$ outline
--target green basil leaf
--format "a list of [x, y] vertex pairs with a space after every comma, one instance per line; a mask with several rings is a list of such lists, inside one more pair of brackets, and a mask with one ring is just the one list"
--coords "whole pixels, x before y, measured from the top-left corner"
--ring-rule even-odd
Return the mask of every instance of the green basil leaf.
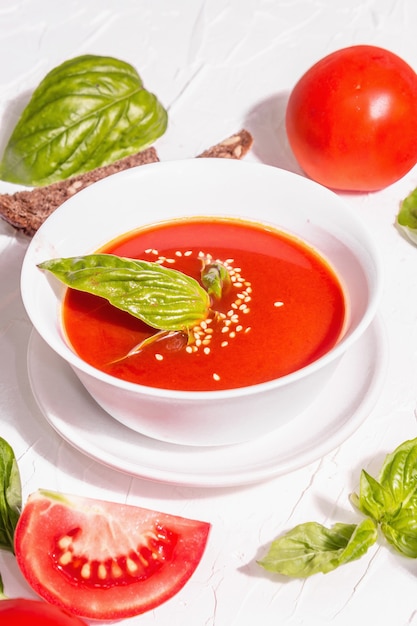
[[262, 567], [269, 571], [291, 577], [308, 577], [317, 573], [327, 573], [348, 562], [360, 558], [377, 539], [377, 529], [375, 523], [368, 518], [358, 525], [337, 523], [329, 529], [315, 522], [306, 523], [299, 525], [281, 537], [273, 541], [265, 558], [258, 562]]
[[389, 543], [401, 553], [408, 557], [417, 558], [417, 516], [415, 508], [403, 508], [393, 517], [388, 516], [381, 524], [381, 530]]
[[369, 516], [378, 523], [382, 520], [387, 511], [395, 512], [398, 508], [390, 490], [381, 484], [364, 470], [362, 470], [360, 478], [360, 485], [359, 496], [354, 494], [351, 498], [353, 502], [364, 514]]
[[417, 189], [414, 189], [401, 203], [399, 212], [397, 216], [397, 224], [407, 237], [415, 244], [417, 244]]
[[62, 282], [69, 287], [105, 298], [114, 306], [140, 319], [150, 326], [162, 330], [187, 330], [207, 318], [210, 310], [210, 297], [197, 281], [179, 271], [146, 261], [123, 258], [109, 254], [93, 254], [84, 256], [48, 260], [40, 264], [38, 268], [51, 272]]
[[395, 449], [393, 453], [387, 455], [380, 473], [379, 479], [380, 483], [385, 489], [390, 491], [392, 498], [393, 508], [387, 509], [389, 513], [394, 514], [399, 507], [410, 507], [415, 508], [415, 513], [417, 517], [417, 438], [403, 443]]
[[0, 494], [0, 549], [4, 549], [13, 552], [14, 550], [14, 533], [17, 522], [19, 518], [22, 506], [21, 487], [20, 475], [13, 450], [10, 446], [4, 439], [0, 438], [0, 479], [1, 483]]
[[34, 92], [31, 99], [14, 129], [6, 147], [0, 165], [0, 178], [10, 182], [32, 186], [46, 185], [108, 164], [146, 148], [165, 132], [167, 124], [167, 113], [155, 96], [144, 89], [142, 81], [136, 70], [129, 64], [111, 57], [84, 55], [65, 62], [48, 73]]

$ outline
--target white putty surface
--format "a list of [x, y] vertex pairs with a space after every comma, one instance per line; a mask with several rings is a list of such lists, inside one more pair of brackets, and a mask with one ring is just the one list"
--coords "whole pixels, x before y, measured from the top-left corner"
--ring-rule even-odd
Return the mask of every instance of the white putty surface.
[[[267, 574], [255, 564], [273, 538], [301, 521], [316, 521], [326, 524], [359, 520], [349, 503], [349, 495], [356, 487], [362, 466], [376, 474], [386, 453], [405, 440], [416, 436], [417, 362], [417, 249], [402, 238], [393, 225], [400, 200], [417, 185], [417, 167], [399, 182], [378, 193], [345, 196], [346, 202], [371, 230], [383, 254], [385, 285], [380, 311], [387, 338], [388, 368], [384, 385], [373, 409], [357, 430], [338, 447], [310, 465], [261, 484], [225, 489], [212, 489], [167, 485], [128, 476], [89, 459], [63, 440], [50, 427], [34, 403], [27, 376], [26, 357], [31, 328], [19, 296], [19, 272], [28, 241], [0, 220], [0, 433], [15, 449], [22, 477], [24, 496], [41, 487], [126, 502], [211, 521], [212, 530], [206, 553], [193, 578], [176, 597], [155, 610], [123, 622], [126, 626], [175, 625], [188, 626], [307, 626], [372, 624], [403, 626], [417, 624], [417, 562], [397, 556], [381, 542], [361, 559], [328, 575], [288, 581]], [[0, 0], [0, 149], [33, 90], [48, 71], [65, 60], [86, 52], [120, 57], [138, 68], [146, 87], [157, 94], [170, 113], [169, 131], [156, 144], [161, 160], [191, 157], [244, 126], [254, 134], [255, 146], [247, 158], [299, 172], [286, 143], [283, 121], [286, 100], [293, 84], [312, 63], [333, 50], [356, 43], [376, 44], [393, 50], [417, 69], [416, 23], [417, 5], [414, 0], [217, 0], [67, 0], [61, 3], [54, 0]], [[0, 554], [0, 567], [7, 594], [33, 597], [10, 555]], [[14, 192], [15, 186], [0, 182], [0, 192]]]

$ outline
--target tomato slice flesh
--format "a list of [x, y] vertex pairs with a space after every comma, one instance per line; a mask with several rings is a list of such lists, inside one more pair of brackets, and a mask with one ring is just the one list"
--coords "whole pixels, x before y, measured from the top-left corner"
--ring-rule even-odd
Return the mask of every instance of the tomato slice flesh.
[[139, 545], [134, 549], [129, 548], [128, 554], [116, 554], [106, 557], [102, 560], [96, 559], [90, 559], [86, 551], [79, 550], [77, 539], [83, 534], [80, 527], [72, 529], [55, 540], [55, 547], [51, 555], [55, 567], [64, 575], [75, 584], [91, 587], [107, 588], [122, 584], [130, 584], [150, 577], [161, 567], [172, 558], [178, 539], [178, 534], [156, 522], [154, 530], [141, 536]]
[[86, 626], [86, 623], [77, 617], [55, 606], [39, 601], [20, 598], [0, 600], [0, 622], [2, 626], [35, 626], [40, 623], [43, 626]]
[[92, 619], [118, 619], [139, 614], [156, 607], [177, 593], [192, 575], [201, 559], [206, 546], [210, 527], [209, 523], [185, 518], [134, 506], [42, 491], [37, 491], [29, 497], [21, 515], [15, 533], [15, 551], [18, 564], [25, 578], [36, 592], [48, 602], [62, 607], [76, 615]]

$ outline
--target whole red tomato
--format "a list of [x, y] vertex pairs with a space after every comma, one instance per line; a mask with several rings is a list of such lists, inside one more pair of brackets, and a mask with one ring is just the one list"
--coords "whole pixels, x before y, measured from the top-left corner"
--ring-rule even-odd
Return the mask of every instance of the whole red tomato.
[[388, 186], [406, 174], [417, 163], [417, 75], [411, 67], [395, 54], [381, 48], [365, 45], [358, 45], [339, 50], [325, 57], [309, 69], [296, 84], [289, 98], [286, 114], [286, 125], [289, 142], [295, 156], [305, 173], [314, 180], [332, 189], [358, 191], [374, 191]]
[[0, 622], [1, 626], [86, 626], [85, 622], [79, 618], [59, 608], [40, 601], [18, 598], [12, 599], [0, 600]]

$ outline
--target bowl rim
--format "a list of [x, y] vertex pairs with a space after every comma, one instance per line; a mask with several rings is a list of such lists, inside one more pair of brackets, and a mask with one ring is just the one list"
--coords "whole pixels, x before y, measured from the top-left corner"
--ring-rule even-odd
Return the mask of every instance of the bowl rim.
[[[48, 345], [75, 369], [105, 384], [152, 398], [195, 402], [196, 400], [215, 401], [226, 400], [238, 397], [261, 394], [292, 384], [325, 367], [341, 357], [346, 350], [363, 334], [375, 317], [382, 292], [382, 258], [378, 249], [367, 228], [336, 193], [306, 177], [284, 169], [262, 163], [218, 158], [204, 159], [193, 158], [153, 163], [139, 166], [113, 174], [90, 185], [66, 200], [45, 220], [33, 237], [26, 251], [22, 264], [20, 284], [22, 300], [28, 316], [34, 328]], [[115, 178], [120, 179], [145, 174], [156, 167], [163, 177], [164, 171], [179, 167], [217, 169], [240, 168], [250, 174], [251, 169], [255, 176], [258, 170], [276, 171], [278, 175], [292, 179], [298, 185], [304, 185], [312, 190], [316, 189], [333, 200], [344, 214], [361, 233], [366, 242], [367, 251], [375, 267], [375, 277], [366, 310], [357, 325], [347, 337], [342, 337], [332, 349], [311, 363], [295, 371], [281, 377], [252, 385], [228, 389], [203, 391], [173, 390], [164, 388], [152, 387], [131, 382], [112, 376], [90, 365], [75, 353], [65, 341], [64, 336], [59, 336], [59, 341], [51, 341], [50, 336], [34, 322], [26, 284], [30, 277], [33, 253], [50, 227], [64, 215], [81, 194], [94, 194], [112, 184]], [[137, 227], [141, 228], [154, 222], [147, 221]], [[180, 215], [174, 214], [172, 219], [179, 219]], [[266, 221], [259, 219], [258, 224]]]

